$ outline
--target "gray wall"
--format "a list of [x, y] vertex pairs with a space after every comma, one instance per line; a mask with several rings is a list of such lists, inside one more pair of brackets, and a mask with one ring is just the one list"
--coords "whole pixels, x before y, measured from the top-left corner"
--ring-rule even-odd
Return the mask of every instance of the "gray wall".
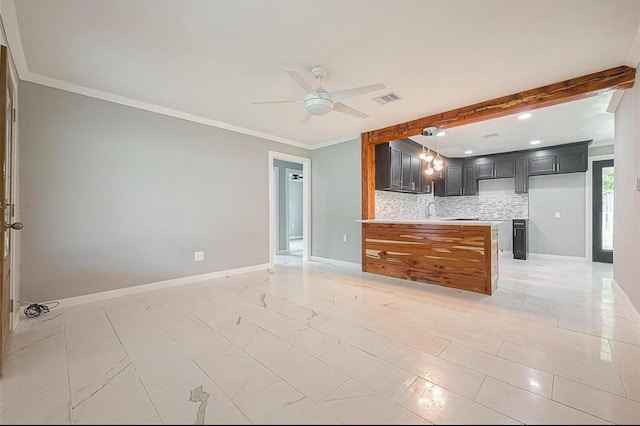
[[640, 191], [634, 190], [633, 186], [636, 179], [640, 177], [640, 129], [639, 125], [640, 109], [640, 71], [637, 72], [635, 88], [626, 91], [615, 113], [615, 153], [614, 157], [615, 171], [614, 230], [614, 276], [615, 280], [625, 292], [638, 312], [640, 309]]
[[[284, 161], [282, 160], [274, 160], [274, 166], [278, 168], [278, 201], [277, 199], [278, 207], [277, 214], [278, 228], [277, 230], [278, 234], [276, 237], [277, 250], [288, 250], [287, 232], [286, 231], [288, 226], [288, 218], [287, 213], [289, 209], [289, 204], [286, 196], [288, 189], [288, 178], [286, 170], [288, 168], [289, 169], [302, 171], [303, 169], [302, 164]], [[302, 210], [302, 200], [299, 208]]]
[[[361, 224], [355, 221], [361, 218], [361, 150], [360, 139], [355, 140], [318, 149], [312, 151], [312, 255], [357, 263], [361, 263]], [[345, 233], [348, 237], [348, 241], [344, 243], [342, 238]]]
[[[272, 173], [268, 160], [268, 150], [309, 157], [308, 151], [290, 146], [29, 83], [20, 83], [20, 157], [22, 233], [22, 299], [38, 301], [56, 299], [268, 262], [268, 173]], [[206, 251], [206, 261], [193, 262], [193, 251]]]
[[594, 156], [606, 155], [610, 155], [614, 154], [614, 146], [615, 145], [611, 144], [609, 145], [597, 146], [589, 147], [588, 151], [588, 155], [589, 157]]
[[[585, 257], [585, 173], [569, 173], [569, 174], [541, 176], [532, 176], [529, 180], [529, 193], [530, 239], [529, 248], [530, 252], [535, 253]], [[561, 218], [555, 218], [555, 212], [560, 212]]]

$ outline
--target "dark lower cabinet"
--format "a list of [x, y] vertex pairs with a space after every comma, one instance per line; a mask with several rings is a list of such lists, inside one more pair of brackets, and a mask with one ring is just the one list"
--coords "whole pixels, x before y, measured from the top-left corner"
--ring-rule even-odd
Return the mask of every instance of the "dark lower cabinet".
[[513, 255], [514, 259], [526, 260], [528, 256], [528, 219], [513, 219]]

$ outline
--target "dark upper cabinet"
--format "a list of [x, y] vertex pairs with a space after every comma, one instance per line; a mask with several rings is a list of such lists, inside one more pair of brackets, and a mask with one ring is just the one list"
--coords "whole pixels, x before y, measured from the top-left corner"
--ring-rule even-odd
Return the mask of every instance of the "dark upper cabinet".
[[588, 152], [585, 148], [584, 152], [577, 152], [561, 153], [556, 156], [556, 173], [562, 173], [577, 172], [586, 171], [588, 167], [587, 160]]
[[515, 176], [515, 170], [514, 161], [511, 155], [503, 155], [480, 158], [473, 162], [474, 167], [474, 171], [476, 179], [507, 178]]
[[[390, 185], [382, 185], [386, 187], [396, 188], [400, 188], [402, 180], [402, 154], [400, 150], [390, 147], [390, 170], [383, 170], [384, 174], [390, 175]], [[376, 171], [376, 182], [378, 182], [378, 174]], [[388, 178], [385, 175], [384, 178]], [[376, 189], [378, 186], [376, 183]], [[376, 162], [376, 167], [378, 164]]]
[[555, 155], [548, 155], [539, 157], [529, 158], [528, 163], [528, 174], [531, 175], [546, 174], [550, 174], [555, 172]]
[[388, 190], [402, 192], [420, 193], [425, 192], [422, 180], [422, 162], [418, 156], [421, 148], [420, 144], [410, 141], [400, 140], [382, 144], [376, 146], [375, 150], [376, 156], [375, 161], [376, 179], [376, 190]]
[[404, 190], [412, 190], [411, 185], [411, 179], [412, 175], [411, 170], [411, 155], [406, 152], [402, 152], [401, 156], [402, 160], [401, 161], [402, 165], [401, 178], [401, 188]]
[[462, 195], [463, 181], [462, 177], [463, 163], [462, 159], [444, 159], [444, 169], [440, 172], [436, 172], [436, 174], [443, 177], [434, 181], [434, 194], [438, 196], [455, 196]]
[[588, 155], [588, 143], [580, 143], [567, 146], [553, 147], [533, 152], [530, 156], [528, 162], [528, 175], [536, 175], [562, 173], [586, 172], [588, 167], [587, 161]]
[[515, 192], [520, 194], [521, 193], [528, 193], [528, 179], [527, 164], [527, 160], [522, 158], [523, 159], [515, 159]]
[[494, 162], [494, 178], [510, 178], [515, 176], [515, 165], [514, 160], [508, 160], [502, 159], [502, 160]]
[[477, 189], [477, 180], [474, 173], [474, 168], [472, 164], [463, 165], [462, 175], [463, 181], [462, 195], [477, 195], [478, 190]]
[[428, 194], [432, 193], [433, 189], [433, 178], [436, 174], [428, 175], [426, 173], [428, 166], [427, 162], [421, 161], [421, 171], [422, 193], [426, 193]]
[[476, 179], [480, 179], [493, 178], [494, 170], [494, 162], [483, 162], [479, 161], [473, 165]]
[[410, 186], [410, 190], [418, 192], [422, 192], [421, 184], [421, 180], [422, 162], [419, 157], [415, 156], [411, 156], [411, 169]]

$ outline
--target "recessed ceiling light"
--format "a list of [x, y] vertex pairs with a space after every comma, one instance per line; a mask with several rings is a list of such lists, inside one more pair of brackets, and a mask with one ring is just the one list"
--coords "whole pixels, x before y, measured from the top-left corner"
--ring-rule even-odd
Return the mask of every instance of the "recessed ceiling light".
[[468, 150], [464, 151], [464, 154], [471, 154], [474, 152], [471, 150]]
[[534, 140], [529, 143], [532, 145], [536, 145], [541, 143], [541, 141], [539, 140]]
[[518, 118], [520, 120], [524, 120], [529, 118], [533, 115], [530, 113], [525, 113], [518, 115], [517, 119]]
[[443, 136], [447, 133], [443, 130], [439, 131], [436, 135], [437, 136]]

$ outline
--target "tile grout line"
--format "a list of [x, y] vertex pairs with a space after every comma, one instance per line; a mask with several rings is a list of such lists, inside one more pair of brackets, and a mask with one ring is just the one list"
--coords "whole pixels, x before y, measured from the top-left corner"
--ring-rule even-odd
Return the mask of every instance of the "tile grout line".
[[[564, 406], [583, 413], [596, 418], [612, 423], [617, 424], [613, 420], [609, 420], [600, 416], [596, 414], [590, 413], [580, 408], [574, 407], [568, 404], [561, 401], [554, 399], [550, 399], [554, 402]], [[570, 381], [584, 386], [588, 386], [574, 380], [566, 378], [560, 376], [562, 379]], [[624, 399], [628, 399], [629, 398], [622, 397], [603, 390], [601, 391]], [[636, 402], [634, 401], [629, 399], [629, 401]], [[593, 388], [599, 390], [601, 389], [595, 388]]]
[[130, 356], [123, 343], [108, 314], [103, 306], [102, 308], [103, 312], [109, 323], [117, 339], [130, 362], [132, 366], [138, 380], [142, 386], [148, 399], [155, 411], [158, 418], [162, 424], [166, 424], [162, 418], [159, 413], [157, 408], [150, 395], [146, 386], [142, 380], [133, 361]]

